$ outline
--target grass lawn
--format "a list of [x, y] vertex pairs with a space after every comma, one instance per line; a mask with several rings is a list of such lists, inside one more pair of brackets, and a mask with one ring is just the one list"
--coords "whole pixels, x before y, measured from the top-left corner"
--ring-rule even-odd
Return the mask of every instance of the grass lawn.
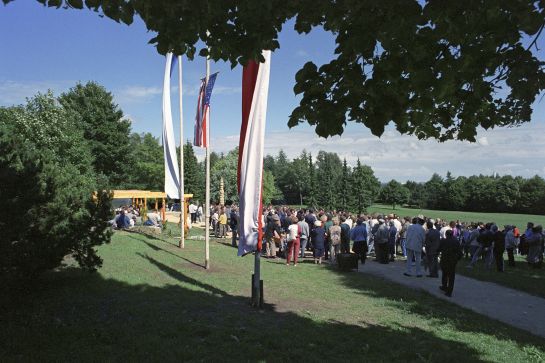
[[203, 270], [204, 244], [202, 240], [187, 240], [185, 250], [178, 249], [176, 240], [165, 235], [159, 239], [126, 232], [116, 232], [111, 243], [98, 249], [105, 265], [97, 273], [89, 274], [70, 266], [47, 273], [29, 290], [0, 294], [0, 355], [2, 361], [102, 361], [107, 360], [144, 361], [288, 361], [332, 361], [474, 362], [481, 361], [514, 362], [543, 362], [545, 358], [545, 340], [435, 298], [364, 274], [338, 272], [334, 269], [305, 262], [296, 267], [286, 267], [282, 261], [262, 260], [266, 307], [262, 312], [248, 307], [253, 256], [238, 258], [228, 239], [211, 242], [211, 270]]
[[458, 220], [469, 222], [496, 222], [498, 226], [502, 227], [507, 224], [518, 226], [521, 231], [524, 231], [528, 222], [532, 222], [535, 224], [540, 224], [545, 226], [545, 216], [541, 215], [512, 214], [506, 213], [487, 213], [475, 212], [453, 211], [444, 211], [421, 209], [415, 209], [398, 207], [394, 210], [391, 205], [386, 205], [376, 204], [368, 208], [370, 214], [375, 212], [385, 214], [395, 213], [401, 217], [408, 216], [412, 217], [421, 214], [428, 217], [435, 218], [439, 218], [447, 220]]
[[495, 263], [490, 270], [486, 269], [483, 261], [479, 261], [472, 270], [465, 267], [469, 262], [469, 259], [462, 259], [457, 266], [457, 273], [480, 280], [492, 282], [508, 287], [526, 292], [533, 295], [545, 298], [545, 269], [534, 269], [529, 267], [523, 256], [516, 256], [516, 267], [508, 267], [505, 253], [505, 263], [504, 272], [497, 272]]

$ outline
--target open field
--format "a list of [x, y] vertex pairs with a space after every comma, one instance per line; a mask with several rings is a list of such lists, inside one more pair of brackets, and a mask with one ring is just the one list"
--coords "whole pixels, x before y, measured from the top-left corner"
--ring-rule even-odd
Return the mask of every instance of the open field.
[[476, 212], [454, 211], [445, 211], [421, 209], [415, 209], [398, 207], [394, 210], [392, 206], [386, 205], [376, 204], [369, 207], [369, 212], [372, 213], [376, 212], [384, 214], [395, 213], [401, 217], [408, 216], [415, 216], [422, 213], [425, 217], [440, 218], [450, 221], [451, 220], [458, 220], [469, 222], [496, 222], [497, 225], [501, 227], [508, 224], [517, 226], [523, 231], [526, 227], [527, 222], [532, 222], [535, 224], [545, 225], [545, 216], [541, 215], [512, 214], [506, 213], [486, 213]]
[[176, 240], [165, 234], [158, 238], [116, 231], [111, 244], [100, 247], [105, 266], [96, 273], [88, 274], [70, 265], [47, 274], [30, 289], [0, 296], [0, 355], [3, 361], [74, 361], [133, 360], [280, 361], [420, 361], [463, 362], [482, 361], [536, 362], [545, 360], [545, 340], [421, 293], [364, 274], [340, 273], [326, 265], [318, 266], [305, 261], [296, 267], [286, 267], [281, 260], [262, 260], [266, 307], [262, 312], [248, 307], [253, 260], [251, 256], [239, 258], [227, 239], [211, 243], [211, 271], [203, 270], [204, 245], [202, 241], [187, 240], [185, 250], [178, 249]]

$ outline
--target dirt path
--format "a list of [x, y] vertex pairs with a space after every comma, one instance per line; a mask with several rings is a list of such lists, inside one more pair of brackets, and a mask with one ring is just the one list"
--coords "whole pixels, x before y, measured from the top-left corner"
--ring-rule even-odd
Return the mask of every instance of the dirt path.
[[533, 296], [520, 291], [504, 287], [494, 283], [480, 281], [457, 274], [453, 294], [451, 298], [445, 296], [439, 288], [442, 279], [425, 277], [420, 278], [404, 276], [405, 262], [400, 261], [384, 265], [369, 260], [365, 265], [360, 265], [359, 272], [370, 274], [416, 289], [423, 290], [439, 298], [446, 300], [484, 315], [545, 338], [545, 299]]

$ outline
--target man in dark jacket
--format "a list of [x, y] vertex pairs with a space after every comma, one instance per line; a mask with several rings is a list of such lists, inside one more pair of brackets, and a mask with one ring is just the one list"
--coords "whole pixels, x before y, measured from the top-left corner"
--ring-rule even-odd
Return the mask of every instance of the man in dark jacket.
[[237, 246], [237, 242], [238, 224], [239, 217], [237, 208], [234, 204], [231, 208], [229, 221], [232, 234], [232, 246], [235, 247]]
[[347, 224], [345, 223], [347, 218], [343, 216], [342, 215], [340, 219], [341, 223], [341, 253], [350, 253], [350, 231], [351, 227]]
[[500, 231], [496, 224], [491, 227], [491, 231], [495, 234], [493, 234], [493, 250], [494, 258], [496, 262], [497, 270], [499, 272], [504, 272], [504, 259], [503, 257], [505, 249], [505, 236], [504, 232]]
[[438, 251], [440, 244], [440, 234], [439, 230], [435, 229], [433, 223], [429, 220], [427, 223], [427, 232], [425, 240], [425, 245], [426, 257], [429, 270], [429, 277], [438, 278]]
[[462, 250], [459, 241], [453, 237], [453, 233], [452, 230], [446, 230], [446, 238], [440, 241], [440, 245], [438, 251], [441, 255], [442, 283], [440, 289], [444, 291], [446, 296], [451, 297], [453, 289], [455, 278], [456, 265], [458, 261], [462, 256]]

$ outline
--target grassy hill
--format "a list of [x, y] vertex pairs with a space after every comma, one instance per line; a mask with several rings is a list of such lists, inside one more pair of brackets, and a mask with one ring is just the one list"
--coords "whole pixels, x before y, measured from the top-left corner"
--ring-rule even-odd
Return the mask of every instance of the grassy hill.
[[225, 239], [211, 242], [211, 270], [203, 270], [204, 242], [199, 240], [188, 240], [184, 250], [180, 250], [175, 239], [166, 235], [156, 238], [124, 232], [116, 232], [111, 243], [98, 249], [105, 265], [96, 273], [84, 273], [67, 261], [67, 266], [46, 274], [30, 288], [0, 294], [0, 356], [3, 361], [202, 361], [334, 361], [475, 362], [479, 361], [514, 362], [544, 361], [545, 355], [545, 340], [422, 293], [360, 273], [341, 273], [328, 266], [304, 262], [295, 267], [287, 267], [282, 260], [262, 260], [266, 307], [262, 312], [248, 307], [253, 260], [251, 256], [240, 258]]

